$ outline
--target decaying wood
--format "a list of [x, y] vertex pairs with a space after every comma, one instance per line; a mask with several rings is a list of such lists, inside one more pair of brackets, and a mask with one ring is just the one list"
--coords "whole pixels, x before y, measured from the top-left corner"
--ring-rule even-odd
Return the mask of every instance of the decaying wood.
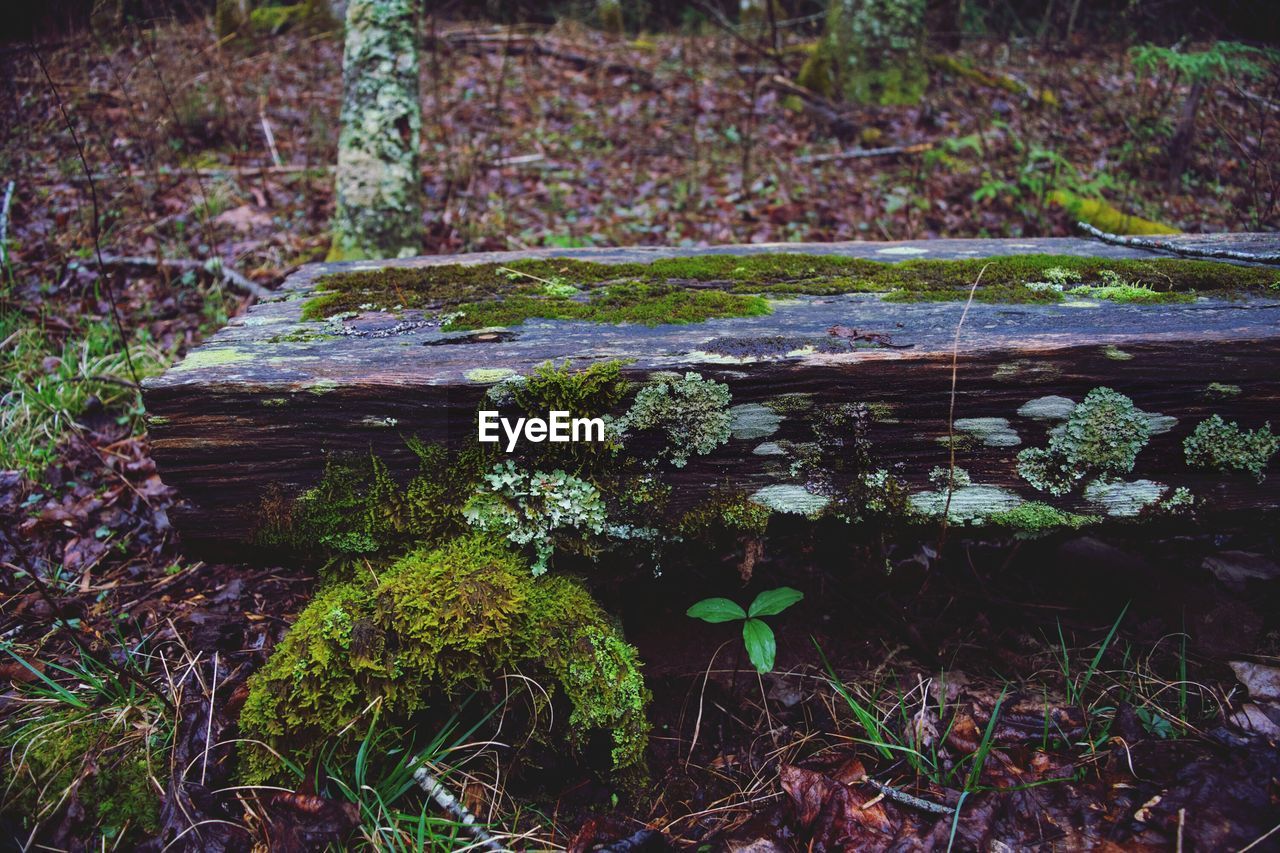
[[[1280, 419], [1280, 299], [1257, 296], [1150, 305], [1069, 301], [1061, 304], [971, 304], [957, 342], [962, 302], [892, 303], [871, 294], [796, 297], [777, 302], [771, 315], [652, 327], [532, 320], [499, 335], [442, 332], [429, 314], [368, 312], [334, 323], [300, 321], [301, 307], [322, 276], [354, 265], [312, 264], [291, 275], [279, 292], [230, 324], [175, 368], [144, 385], [153, 452], [163, 477], [183, 495], [186, 509], [173, 513], [191, 553], [234, 549], [253, 540], [262, 495], [271, 487], [295, 494], [317, 483], [329, 455], [376, 455], [406, 477], [418, 468], [406, 437], [460, 447], [476, 439], [476, 415], [496, 370], [525, 375], [549, 360], [582, 368], [597, 360], [626, 358], [625, 376], [640, 382], [656, 371], [692, 371], [729, 385], [733, 406], [751, 409], [786, 395], [803, 395], [815, 406], [862, 402], [883, 412], [866, 430], [875, 466], [888, 469], [913, 493], [930, 489], [929, 472], [954, 460], [973, 480], [1072, 511], [1098, 512], [1080, 493], [1059, 499], [1034, 491], [1016, 473], [1015, 457], [1022, 448], [1045, 446], [1051, 422], [1018, 412], [1027, 402], [1052, 395], [1080, 402], [1090, 390], [1104, 385], [1132, 398], [1139, 409], [1176, 419], [1176, 425], [1151, 437], [1132, 476], [1189, 488], [1220, 512], [1280, 508], [1280, 475], [1261, 482], [1187, 468], [1181, 444], [1194, 426], [1212, 413], [1251, 427]], [[964, 258], [1042, 253], [1111, 258], [1147, 257], [1145, 250], [1071, 238], [1023, 240], [943, 240], [897, 243], [784, 244], [693, 249], [577, 249], [405, 259], [386, 263], [397, 268], [552, 256], [624, 263], [707, 253], [739, 255], [799, 251], [886, 260]], [[724, 486], [748, 493], [789, 480], [788, 462], [769, 445], [816, 442], [811, 415], [786, 413], [768, 435], [746, 429], [713, 452], [660, 472], [672, 489], [670, 512], [681, 513]], [[1179, 248], [1275, 251], [1275, 235], [1182, 236], [1167, 239]], [[966, 424], [982, 418], [1005, 418], [1008, 430], [993, 439], [966, 431]], [[953, 358], [955, 434], [966, 442], [950, 444]], [[627, 451], [644, 454], [646, 439], [639, 435]]]
[[[1164, 252], [1184, 257], [1227, 260], [1270, 265], [1280, 264], [1280, 252], [1270, 251], [1243, 251], [1234, 247], [1197, 243], [1189, 243], [1167, 239], [1158, 239], [1135, 236], [1118, 235], [1105, 232], [1081, 220], [1076, 226], [1082, 231], [1108, 244]], [[1215, 235], [1202, 235], [1203, 240], [1211, 240]], [[1231, 240], [1238, 235], [1219, 235]], [[1267, 243], [1274, 245], [1272, 240]]]

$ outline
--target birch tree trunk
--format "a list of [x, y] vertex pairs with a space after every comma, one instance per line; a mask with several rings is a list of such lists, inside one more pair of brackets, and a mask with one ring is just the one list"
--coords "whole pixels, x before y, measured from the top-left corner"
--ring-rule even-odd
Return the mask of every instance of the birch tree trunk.
[[821, 94], [854, 103], [887, 105], [916, 103], [922, 95], [928, 80], [924, 51], [924, 26], [925, 0], [831, 0], [827, 13], [825, 34], [800, 73], [799, 83]]
[[329, 260], [345, 260], [412, 256], [421, 252], [422, 208], [418, 153], [421, 129], [421, 114], [414, 0], [350, 0], [347, 7], [343, 69], [344, 88], [335, 189], [336, 200]]

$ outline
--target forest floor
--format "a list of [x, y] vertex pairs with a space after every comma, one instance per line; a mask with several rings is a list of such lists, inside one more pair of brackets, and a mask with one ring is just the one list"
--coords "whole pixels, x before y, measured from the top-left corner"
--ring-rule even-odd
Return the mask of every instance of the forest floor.
[[[114, 44], [79, 36], [42, 48], [0, 47], [0, 181], [3, 294], [0, 298], [0, 651], [0, 780], [7, 813], [0, 835], [59, 849], [121, 848], [163, 830], [200, 849], [305, 849], [353, 837], [385, 850], [421, 831], [443, 848], [468, 843], [460, 827], [410, 794], [384, 811], [331, 792], [232, 789], [234, 720], [244, 683], [313, 592], [314, 574], [300, 568], [198, 563], [187, 558], [166, 514], [177, 499], [150, 458], [137, 380], [164, 369], [252, 299], [201, 265], [178, 269], [149, 262], [218, 259], [264, 288], [327, 251], [342, 49], [335, 34], [286, 34], [248, 44], [220, 43], [199, 23], [161, 25]], [[694, 573], [676, 601], [667, 585], [609, 591], [645, 661], [655, 700], [650, 785], [622, 792], [583, 772], [508, 783], [499, 747], [458, 752], [462, 798], [480, 816], [538, 846], [582, 848], [653, 827], [668, 844], [757, 849], [1280, 849], [1278, 544], [1271, 529], [992, 543], [886, 551], [862, 543], [781, 530], [757, 570], [760, 577], [824, 587], [823, 606], [779, 619], [779, 670], [758, 680], [713, 625], [670, 631], [695, 593], [724, 594], [709, 570]], [[1107, 199], [1122, 210], [1192, 232], [1280, 228], [1280, 75], [1215, 83], [1203, 104], [1187, 174], [1170, 181], [1166, 148], [1187, 87], [1167, 78], [1138, 75], [1123, 45], [975, 43], [937, 63], [921, 105], [848, 111], [833, 122], [791, 106], [772, 78], [796, 75], [801, 53], [770, 54], [719, 32], [616, 42], [567, 24], [549, 31], [442, 23], [423, 62], [425, 253], [578, 246], [1070, 234], [1075, 217], [1052, 200], [1054, 190]], [[146, 757], [126, 798], [103, 795], [127, 739]], [[907, 153], [847, 157], [841, 152], [899, 146]]]

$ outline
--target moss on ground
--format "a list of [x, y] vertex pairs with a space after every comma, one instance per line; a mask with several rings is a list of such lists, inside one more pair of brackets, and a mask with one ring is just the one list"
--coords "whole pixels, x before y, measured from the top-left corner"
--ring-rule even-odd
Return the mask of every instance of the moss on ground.
[[[420, 712], [445, 710], [471, 692], [492, 687], [504, 673], [519, 670], [568, 702], [567, 742], [576, 749], [584, 748], [595, 731], [605, 730], [612, 736], [612, 766], [619, 770], [642, 764], [649, 727], [645, 714], [649, 698], [636, 652], [579, 581], [558, 575], [534, 579], [525, 560], [493, 537], [481, 534], [452, 539], [439, 548], [411, 551], [372, 580], [329, 585], [305, 608], [266, 665], [249, 681], [249, 694], [240, 717], [242, 736], [266, 745], [303, 767], [377, 699], [384, 714], [403, 722]], [[261, 744], [245, 742], [241, 775], [247, 783], [283, 781], [289, 776], [281, 760]], [[340, 752], [355, 749], [355, 734], [337, 745]]]
[[41, 711], [37, 719], [4, 732], [0, 744], [11, 761], [5, 768], [12, 783], [3, 794], [3, 811], [33, 819], [44, 819], [73, 787], [84, 812], [83, 820], [106, 841], [130, 847], [159, 830], [160, 793], [153, 781], [168, 778], [168, 734], [155, 725], [157, 715], [144, 707], [91, 710], [60, 706]]
[[[1189, 294], [1268, 288], [1274, 282], [1274, 271], [1185, 259], [1113, 259], [1044, 255], [955, 260], [914, 259], [897, 263], [823, 255], [779, 253], [747, 256], [709, 255], [614, 264], [568, 259], [524, 259], [501, 265], [493, 263], [398, 267], [327, 275], [318, 280], [319, 292], [304, 305], [303, 319], [319, 319], [372, 306], [385, 310], [422, 309], [447, 315], [449, 330], [515, 324], [534, 318], [646, 324], [698, 322], [719, 317], [755, 316], [769, 312], [766, 296], [880, 293], [887, 299], [904, 302], [965, 299], [979, 272], [986, 268], [975, 298], [985, 302], [1052, 303], [1064, 299], [1062, 289], [1026, 286], [1044, 281], [1048, 270], [1058, 270], [1089, 287], [1094, 297], [1164, 301], [1186, 299]], [[1128, 285], [1113, 291], [1105, 289], [1116, 280]]]

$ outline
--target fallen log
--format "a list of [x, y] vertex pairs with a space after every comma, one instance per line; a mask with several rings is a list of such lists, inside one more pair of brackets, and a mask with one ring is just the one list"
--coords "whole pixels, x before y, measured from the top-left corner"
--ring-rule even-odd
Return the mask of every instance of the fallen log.
[[[617, 529], [614, 508], [651, 485], [662, 495], [637, 501], [647, 531], [684, 530], [709, 507], [750, 506], [768, 516], [830, 517], [850, 522], [904, 521], [1033, 530], [1186, 512], [1223, 513], [1280, 508], [1280, 477], [1266, 475], [1276, 444], [1263, 424], [1280, 421], [1280, 304], [1275, 271], [1254, 265], [1158, 258], [1133, 247], [1062, 238], [745, 246], [702, 249], [583, 249], [420, 258], [374, 263], [310, 264], [163, 375], [144, 384], [152, 447], [162, 475], [186, 500], [174, 517], [192, 553], [223, 553], [264, 541], [264, 527], [279, 522], [279, 506], [314, 490], [334, 460], [375, 458], [395, 482], [444, 475], [422, 448], [489, 450], [486, 466], [512, 461], [514, 472], [560, 469], [600, 488], [600, 529]], [[588, 451], [524, 437], [479, 445], [483, 410], [514, 422], [539, 386], [530, 377], [568, 361], [573, 369], [616, 362], [627, 385], [587, 414], [607, 421], [609, 440]], [[1266, 253], [1280, 242], [1274, 235], [1185, 235], [1161, 243]], [[958, 337], [957, 325], [978, 272], [982, 275]]]

